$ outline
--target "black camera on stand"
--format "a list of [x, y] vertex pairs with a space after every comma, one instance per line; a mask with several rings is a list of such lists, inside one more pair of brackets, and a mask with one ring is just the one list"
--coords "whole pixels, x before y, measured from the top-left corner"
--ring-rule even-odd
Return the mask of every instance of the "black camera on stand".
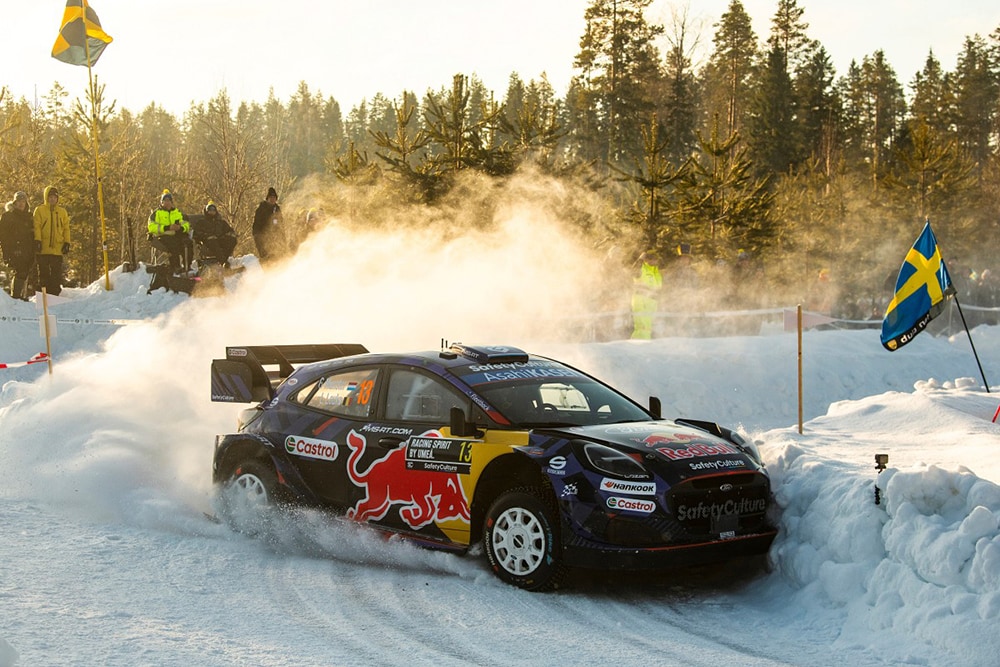
[[[875, 461], [876, 463], [875, 468], [879, 474], [886, 469], [888, 461], [888, 454], [875, 454]], [[876, 480], [875, 491], [875, 504], [879, 505], [881, 501], [880, 493], [880, 489]]]

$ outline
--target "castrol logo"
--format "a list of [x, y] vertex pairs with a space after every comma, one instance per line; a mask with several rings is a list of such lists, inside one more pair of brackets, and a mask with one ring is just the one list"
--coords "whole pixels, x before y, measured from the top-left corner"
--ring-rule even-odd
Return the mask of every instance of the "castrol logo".
[[612, 496], [607, 499], [606, 503], [609, 508], [621, 511], [628, 511], [644, 513], [650, 513], [654, 511], [656, 506], [654, 502], [642, 499], [620, 497]]
[[336, 442], [301, 437], [297, 436], [288, 436], [285, 441], [285, 448], [287, 453], [293, 455], [308, 458], [332, 461], [336, 459], [338, 454], [338, 446]]

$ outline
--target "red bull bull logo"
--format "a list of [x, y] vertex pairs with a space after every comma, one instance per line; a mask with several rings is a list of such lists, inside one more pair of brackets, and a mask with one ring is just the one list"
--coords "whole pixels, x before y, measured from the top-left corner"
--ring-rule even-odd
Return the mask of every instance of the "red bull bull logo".
[[[347, 462], [347, 473], [352, 482], [366, 491], [365, 496], [347, 511], [347, 517], [359, 521], [377, 521], [385, 517], [393, 506], [400, 506], [399, 515], [408, 526], [416, 530], [434, 522], [451, 520], [470, 521], [469, 505], [457, 474], [416, 468], [407, 465], [406, 447], [402, 446], [373, 463], [364, 472], [357, 468], [367, 446], [366, 437], [352, 430], [347, 437], [347, 445], [351, 452]], [[422, 437], [429, 437], [434, 434], [427, 434]]]

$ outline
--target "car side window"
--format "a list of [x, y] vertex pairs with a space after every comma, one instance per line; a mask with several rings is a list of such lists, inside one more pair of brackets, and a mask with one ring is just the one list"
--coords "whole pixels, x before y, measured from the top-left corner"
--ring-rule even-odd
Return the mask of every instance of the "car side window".
[[438, 378], [407, 370], [393, 370], [389, 380], [385, 418], [389, 420], [412, 421], [431, 421], [441, 423], [448, 423], [451, 407], [467, 408], [468, 400]]
[[353, 418], [367, 418], [373, 415], [379, 375], [379, 369], [353, 370], [329, 375], [320, 380], [312, 394], [304, 403], [310, 407]]

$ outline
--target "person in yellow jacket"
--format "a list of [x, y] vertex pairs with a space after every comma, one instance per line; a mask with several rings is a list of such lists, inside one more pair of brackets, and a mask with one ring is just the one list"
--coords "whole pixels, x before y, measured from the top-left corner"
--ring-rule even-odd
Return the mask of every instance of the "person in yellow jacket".
[[662, 277], [653, 251], [645, 251], [640, 257], [640, 271], [634, 282], [632, 301], [633, 323], [634, 327], [631, 339], [652, 339], [654, 316], [658, 308], [659, 297], [662, 286]]
[[193, 243], [190, 232], [191, 228], [188, 220], [179, 209], [175, 208], [172, 195], [167, 189], [161, 195], [159, 207], [153, 210], [149, 216], [148, 225], [149, 239], [152, 246], [168, 254], [170, 267], [174, 274], [186, 273], [190, 270], [190, 266], [193, 259]]
[[43, 190], [44, 203], [36, 207], [33, 212], [35, 248], [41, 286], [51, 295], [59, 295], [62, 287], [63, 269], [63, 256], [70, 252], [70, 227], [68, 214], [65, 208], [58, 205], [59, 193], [55, 187], [49, 186]]

